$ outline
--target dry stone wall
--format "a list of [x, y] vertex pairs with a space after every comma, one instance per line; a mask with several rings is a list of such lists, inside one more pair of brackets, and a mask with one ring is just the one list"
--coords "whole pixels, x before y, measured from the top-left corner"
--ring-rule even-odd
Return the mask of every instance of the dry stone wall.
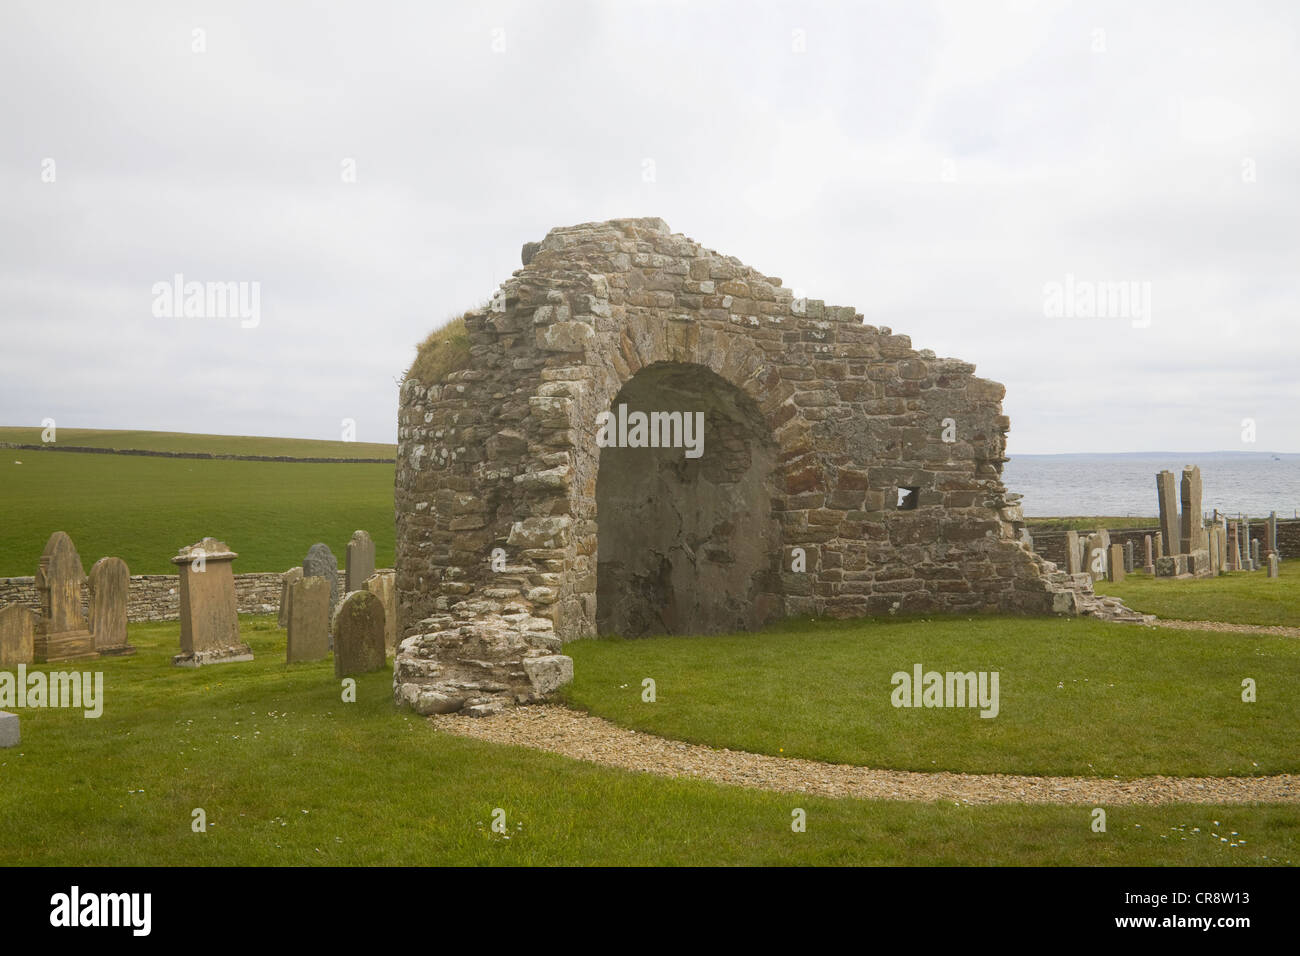
[[[525, 263], [483, 309], [466, 315], [471, 366], [432, 383], [408, 379], [401, 390], [396, 488], [399, 629], [395, 696], [423, 712], [462, 709], [482, 713], [545, 696], [572, 671], [561, 643], [607, 630], [688, 633], [759, 624], [788, 615], [854, 616], [925, 611], [1076, 612], [1075, 584], [1017, 541], [1021, 509], [1000, 480], [1009, 420], [1001, 411], [1004, 386], [975, 376], [973, 364], [914, 349], [909, 337], [865, 322], [856, 310], [797, 298], [780, 281], [670, 231], [660, 219], [631, 219], [556, 229], [525, 250]], [[633, 432], [602, 446], [601, 415], [622, 415], [620, 408], [703, 418], [704, 448], [696, 459], [676, 449], [635, 447]]]
[[[130, 622], [179, 620], [179, 583], [177, 575], [133, 575], [130, 579], [127, 602], [127, 617]], [[280, 605], [281, 573], [248, 573], [234, 575], [238, 613], [275, 613]], [[40, 603], [33, 576], [0, 578], [0, 604], [18, 604], [39, 612]], [[89, 614], [89, 589], [82, 586], [83, 613]]]

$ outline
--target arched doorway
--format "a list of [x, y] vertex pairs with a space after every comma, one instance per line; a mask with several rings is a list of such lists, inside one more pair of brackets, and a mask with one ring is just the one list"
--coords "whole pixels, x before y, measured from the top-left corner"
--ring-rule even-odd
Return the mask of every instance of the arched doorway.
[[596, 494], [598, 535], [597, 590], [597, 632], [635, 636], [654, 634], [714, 633], [755, 628], [781, 613], [776, 573], [781, 533], [772, 512], [777, 447], [762, 413], [749, 397], [705, 366], [662, 361], [642, 369], [622, 387], [602, 421]]

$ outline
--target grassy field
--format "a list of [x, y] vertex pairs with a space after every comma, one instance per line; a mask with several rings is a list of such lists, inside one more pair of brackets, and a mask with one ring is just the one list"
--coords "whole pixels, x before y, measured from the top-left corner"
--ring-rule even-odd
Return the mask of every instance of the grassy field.
[[[343, 703], [329, 661], [284, 666], [284, 635], [269, 618], [247, 618], [242, 627], [257, 660], [184, 671], [167, 664], [179, 643], [176, 623], [130, 626], [136, 657], [94, 662], [104, 674], [106, 705], [98, 720], [67, 710], [21, 710], [23, 744], [0, 753], [0, 865], [89, 865], [660, 864], [1275, 865], [1300, 860], [1300, 808], [1289, 806], [1109, 807], [1107, 834], [1090, 832], [1090, 808], [1010, 805], [984, 807], [827, 799], [766, 793], [608, 770], [520, 748], [502, 747], [440, 735], [426, 722], [391, 705], [391, 674], [381, 671], [358, 680], [357, 703]], [[1233, 848], [1209, 836], [1212, 831], [1236, 831], [1247, 844]], [[807, 810], [807, 833], [791, 832], [792, 808]], [[505, 810], [506, 836], [490, 831], [493, 809]], [[207, 833], [190, 829], [196, 807], [207, 813]]]
[[[396, 446], [391, 444], [248, 436], [215, 435], [134, 430], [114, 430], [59, 427], [55, 434], [57, 445], [96, 448], [237, 455], [336, 458], [391, 458], [395, 456]], [[43, 444], [41, 427], [0, 427], [0, 443]]]
[[280, 571], [300, 564], [310, 545], [321, 540], [330, 546], [342, 565], [346, 543], [355, 529], [367, 530], [375, 541], [377, 567], [392, 567], [394, 555], [393, 464], [248, 462], [9, 450], [0, 459], [0, 501], [4, 506], [0, 527], [0, 576], [32, 576], [49, 535], [58, 529], [69, 533], [87, 569], [100, 557], [113, 554], [125, 559], [132, 573], [173, 573], [169, 559], [179, 548], [209, 535], [222, 539], [239, 554], [235, 572]]
[[[575, 658], [575, 683], [565, 692], [571, 703], [623, 725], [676, 739], [756, 752], [897, 769], [1093, 776], [1182, 775], [1257, 775], [1300, 771], [1300, 705], [1300, 641], [1290, 638], [1184, 631], [1106, 624], [1087, 619], [989, 617], [901, 621], [805, 622], [755, 634], [573, 642], [566, 649]], [[967, 708], [894, 708], [890, 676], [919, 662], [926, 671], [999, 671], [1001, 713], [990, 720]], [[1242, 677], [1255, 678], [1259, 700], [1248, 705], [1240, 699]], [[642, 680], [656, 680], [657, 702], [642, 703]]]
[[1078, 517], [1026, 517], [1025, 522], [1031, 531], [1051, 532], [1066, 531], [1094, 531], [1099, 528], [1114, 529], [1145, 528], [1158, 528], [1158, 517], [1098, 517], [1080, 516]]
[[1094, 585], [1096, 592], [1117, 596], [1134, 609], [1173, 620], [1207, 620], [1246, 624], [1300, 627], [1300, 561], [1291, 560], [1280, 563], [1278, 578], [1269, 579], [1263, 570], [1252, 572], [1235, 572], [1212, 578], [1182, 580], [1155, 578], [1142, 573], [1128, 575], [1122, 583], [1098, 582]]

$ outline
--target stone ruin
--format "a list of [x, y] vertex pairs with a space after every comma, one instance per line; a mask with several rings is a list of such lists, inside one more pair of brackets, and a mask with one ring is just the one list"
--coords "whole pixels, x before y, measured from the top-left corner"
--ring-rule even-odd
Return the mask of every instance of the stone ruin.
[[471, 350], [468, 366], [434, 381], [405, 380], [401, 389], [396, 487], [398, 640], [394, 696], [421, 713], [458, 711], [479, 714], [541, 699], [571, 678], [572, 660], [560, 652], [567, 640], [601, 634], [704, 633], [751, 629], [793, 614], [842, 618], [916, 612], [1088, 613], [1094, 601], [1087, 575], [1058, 571], [1020, 540], [1020, 501], [1001, 482], [1009, 420], [1002, 412], [1003, 385], [974, 376], [974, 365], [913, 348], [909, 337], [865, 322], [854, 309], [797, 297], [775, 279], [675, 233], [660, 219], [627, 219], [559, 228], [524, 249], [524, 263], [485, 306], [464, 316]]

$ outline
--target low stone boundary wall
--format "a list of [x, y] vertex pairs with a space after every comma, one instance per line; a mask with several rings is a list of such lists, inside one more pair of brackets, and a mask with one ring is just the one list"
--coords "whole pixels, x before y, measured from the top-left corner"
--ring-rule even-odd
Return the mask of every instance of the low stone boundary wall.
[[[1066, 564], [1066, 531], [1037, 532], [1030, 526], [1029, 531], [1032, 538], [1034, 551], [1041, 556], [1063, 568]], [[1282, 559], [1300, 557], [1300, 519], [1286, 519], [1278, 518], [1278, 549]], [[1139, 529], [1132, 528], [1107, 529], [1112, 544], [1124, 545], [1129, 539], [1134, 542], [1136, 564], [1140, 568], [1144, 559], [1144, 539], [1147, 534], [1153, 537], [1162, 529], [1154, 527]], [[1259, 540], [1263, 549], [1266, 533], [1266, 519], [1251, 518], [1250, 539]], [[1086, 536], [1091, 531], [1079, 531], [1080, 537]]]
[[[178, 620], [179, 616], [178, 575], [133, 575], [130, 579], [127, 609], [128, 620], [132, 622]], [[280, 606], [281, 572], [238, 574], [234, 575], [238, 612], [243, 613], [277, 613]], [[20, 604], [40, 613], [40, 604], [34, 577], [0, 578], [0, 604]], [[82, 590], [83, 613], [88, 613], [88, 593], [84, 583]]]

